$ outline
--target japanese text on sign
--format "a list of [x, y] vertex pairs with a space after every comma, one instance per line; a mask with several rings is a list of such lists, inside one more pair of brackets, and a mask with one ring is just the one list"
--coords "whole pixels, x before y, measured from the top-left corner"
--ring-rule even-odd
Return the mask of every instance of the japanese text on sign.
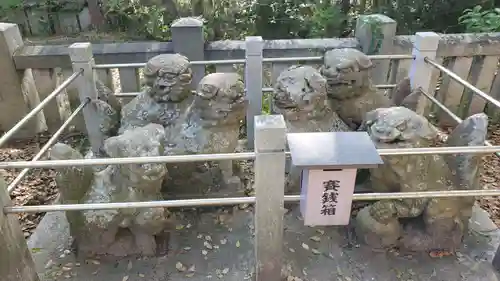
[[340, 184], [339, 180], [328, 180], [323, 182], [323, 190], [321, 202], [322, 202], [322, 207], [320, 213], [324, 216], [332, 216], [336, 214], [336, 210], [338, 201], [338, 192], [340, 185]]

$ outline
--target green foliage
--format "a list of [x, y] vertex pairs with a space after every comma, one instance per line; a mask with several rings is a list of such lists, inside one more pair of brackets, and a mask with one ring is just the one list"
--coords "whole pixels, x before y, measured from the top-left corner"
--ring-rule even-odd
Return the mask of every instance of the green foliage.
[[463, 15], [458, 19], [459, 23], [465, 26], [467, 32], [477, 33], [484, 32], [496, 32], [500, 31], [500, 8], [496, 8], [487, 10], [483, 10], [482, 6], [478, 5], [473, 8], [464, 10]]
[[384, 36], [381, 25], [381, 21], [376, 17], [369, 16], [363, 17], [361, 23], [361, 28], [365, 28], [369, 29], [372, 36], [371, 35], [371, 40], [367, 54], [371, 55], [372, 54], [376, 54], [381, 46]]
[[314, 2], [305, 2], [301, 0], [258, 0], [252, 7], [252, 12], [255, 18], [255, 32], [265, 38], [284, 38], [282, 39], [293, 38], [328, 37], [337, 37], [341, 35], [344, 30], [341, 30], [343, 24], [347, 18], [333, 2], [321, 0]]
[[492, 0], [402, 0], [388, 1], [380, 6], [371, 8], [368, 13], [379, 12], [383, 13], [397, 21], [398, 34], [414, 34], [415, 32], [432, 30], [433, 31], [445, 33], [455, 33], [464, 32], [463, 25], [458, 24], [457, 20], [462, 14], [465, 9], [469, 9], [481, 3], [483, 6], [492, 5]]
[[165, 9], [154, 5], [142, 5], [139, 1], [127, 0], [108, 0], [103, 8], [104, 10], [104, 14], [108, 21], [110, 29], [123, 32], [134, 33], [141, 37], [145, 37], [147, 39], [164, 41], [170, 39], [169, 26], [164, 20], [164, 15]]

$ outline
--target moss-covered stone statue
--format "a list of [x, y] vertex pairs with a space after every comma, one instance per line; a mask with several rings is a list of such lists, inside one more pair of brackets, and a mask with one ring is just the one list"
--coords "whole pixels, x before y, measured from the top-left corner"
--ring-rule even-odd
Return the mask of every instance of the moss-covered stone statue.
[[391, 102], [384, 91], [380, 91], [375, 88], [371, 80], [370, 74], [373, 64], [367, 55], [356, 49], [350, 48], [341, 48], [332, 50], [325, 52], [323, 65], [321, 68], [321, 74], [326, 78], [328, 95], [333, 108], [339, 115], [342, 120], [354, 130], [358, 128], [367, 112], [379, 108], [391, 106]]
[[[161, 247], [158, 243], [167, 241], [171, 219], [168, 211], [163, 208], [143, 208], [139, 209], [122, 209], [81, 211], [67, 212], [66, 214], [78, 254], [85, 256], [109, 255], [119, 257], [138, 254], [144, 256], [155, 255]], [[68, 204], [128, 202], [163, 200], [160, 192], [162, 182], [167, 173], [166, 164], [130, 164], [126, 165], [109, 165], [98, 171], [90, 167], [73, 167], [57, 168], [56, 182], [60, 192], [62, 202]], [[151, 156], [159, 156], [163, 154], [164, 128], [157, 124], [149, 124], [143, 127], [128, 130], [121, 135], [106, 139], [103, 146], [104, 152], [112, 158]], [[58, 142], [50, 151], [49, 157], [55, 160], [78, 159], [84, 158], [81, 154], [69, 146]]]
[[[327, 92], [326, 79], [321, 75], [319, 71], [310, 66], [291, 66], [282, 72], [279, 76], [274, 87], [273, 104], [273, 109], [275, 113], [283, 115], [287, 126], [287, 131], [292, 133], [309, 132], [328, 132], [351, 131], [351, 129], [341, 120], [328, 101]], [[300, 170], [292, 166], [289, 170], [286, 192], [298, 192], [300, 188]]]
[[144, 69], [144, 73], [146, 89], [141, 92], [138, 96], [124, 106], [121, 113], [121, 126], [119, 130], [120, 134], [127, 130], [138, 127], [141, 127], [151, 123], [161, 124], [166, 128], [173, 126], [178, 120], [181, 115], [191, 103], [192, 97], [190, 86], [192, 78], [192, 72], [189, 61], [186, 57], [179, 54], [163, 54], [154, 57], [148, 61]]
[[[375, 248], [399, 247], [400, 249], [412, 251], [453, 250], [460, 246], [463, 236], [467, 233], [468, 223], [475, 199], [471, 197], [451, 197], [449, 198], [426, 198], [383, 200], [378, 201], [361, 210], [356, 217], [356, 233], [363, 241]], [[471, 154], [459, 154], [455, 155], [415, 155], [385, 156], [383, 165], [371, 171], [372, 186], [375, 192], [405, 192], [480, 189], [479, 182], [480, 156]], [[368, 113], [360, 129], [366, 130], [378, 148], [399, 148], [430, 147], [436, 140], [438, 130], [423, 117], [404, 107], [378, 108]], [[453, 131], [446, 142], [445, 146], [471, 146], [484, 145], [488, 121], [485, 114], [477, 114], [468, 118]]]
[[[245, 119], [247, 103], [244, 91], [244, 84], [240, 76], [235, 73], [213, 73], [205, 76], [199, 83], [194, 100], [176, 127], [167, 131], [167, 144], [165, 155], [207, 154], [220, 153], [234, 153], [238, 143], [240, 122]], [[169, 176], [165, 183], [165, 189], [169, 196], [189, 195], [194, 196], [202, 196], [208, 192], [222, 191], [226, 190], [230, 193], [240, 189], [241, 185], [240, 179], [234, 175], [232, 161], [220, 161], [215, 165], [211, 163], [180, 163], [167, 165]]]

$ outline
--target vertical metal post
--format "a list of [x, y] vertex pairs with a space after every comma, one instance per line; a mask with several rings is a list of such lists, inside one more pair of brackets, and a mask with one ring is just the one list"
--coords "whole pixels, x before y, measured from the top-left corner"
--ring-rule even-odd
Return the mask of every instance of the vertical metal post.
[[283, 236], [284, 196], [285, 174], [285, 151], [286, 129], [285, 121], [282, 115], [261, 115], [255, 117], [255, 150], [256, 154], [255, 165], [255, 194], [256, 198], [255, 215], [255, 244], [256, 266], [256, 281], [276, 281], [281, 280]]
[[246, 37], [245, 44], [245, 58], [246, 62], [245, 67], [245, 78], [246, 96], [249, 103], [246, 118], [246, 127], [248, 148], [252, 150], [254, 143], [254, 129], [255, 131], [254, 117], [262, 114], [262, 102], [263, 92], [262, 94], [263, 81], [262, 77], [263, 73], [263, 39], [259, 36]]
[[83, 102], [89, 97], [91, 101], [83, 110], [83, 114], [85, 122], [85, 125], [92, 150], [95, 155], [99, 155], [100, 150], [104, 140], [104, 136], [100, 130], [100, 121], [96, 112], [96, 108], [92, 101], [97, 100], [98, 96], [96, 87], [95, 74], [93, 69], [94, 61], [91, 43], [74, 43], [69, 48], [69, 52], [73, 67], [74, 72], [83, 70], [83, 74], [75, 81], [78, 90], [80, 101]]
[[[201, 19], [193, 17], [184, 17], [186, 18], [181, 18], [174, 21], [171, 26], [172, 40], [174, 48], [174, 52], [185, 55], [190, 61], [200, 61], [204, 60], [204, 52], [205, 42], [203, 28], [203, 22]], [[194, 90], [205, 75], [205, 65], [196, 65], [191, 67], [193, 71], [192, 87]]]
[[[435, 85], [432, 78], [434, 71], [438, 71], [435, 68], [424, 61], [425, 56], [431, 59], [436, 58], [440, 37], [437, 33], [431, 32], [417, 32], [416, 35], [414, 46], [412, 53], [415, 57], [410, 69], [409, 75], [412, 89], [421, 88], [425, 92], [431, 95], [434, 95], [435, 89]], [[416, 110], [417, 113], [424, 116], [430, 111], [429, 100], [424, 95], [420, 95]]]
[[10, 281], [39, 281], [34, 262], [28, 248], [16, 215], [7, 215], [3, 213], [3, 208], [11, 205], [10, 197], [7, 191], [7, 186], [2, 176], [0, 178], [0, 276], [2, 276], [1, 280]]

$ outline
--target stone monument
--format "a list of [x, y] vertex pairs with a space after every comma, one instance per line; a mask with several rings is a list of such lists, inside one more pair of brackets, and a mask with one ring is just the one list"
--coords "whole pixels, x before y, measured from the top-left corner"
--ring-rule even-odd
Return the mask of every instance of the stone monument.
[[[235, 73], [213, 73], [205, 76], [199, 83], [194, 100], [176, 126], [167, 131], [167, 143], [165, 155], [208, 154], [235, 152], [238, 144], [240, 122], [245, 119], [247, 102], [244, 90], [244, 84], [240, 76]], [[165, 189], [169, 197], [181, 194], [188, 194], [198, 196], [206, 194], [210, 191], [217, 191], [226, 188], [228, 192], [240, 190], [241, 180], [233, 174], [233, 163], [229, 159], [215, 163], [202, 163], [198, 162], [171, 164], [167, 165], [169, 175], [165, 183]]]
[[[473, 197], [451, 197], [449, 198], [429, 198], [380, 200], [360, 210], [356, 218], [356, 233], [359, 238], [374, 248], [384, 248], [397, 247], [402, 250], [417, 251], [447, 250], [452, 251], [461, 245], [462, 240], [467, 231], [474, 201]], [[383, 157], [385, 164], [371, 171], [372, 186], [375, 192], [405, 192], [479, 189], [479, 173], [481, 156], [472, 154], [442, 155], [407, 155]], [[393, 107], [389, 108], [379, 108], [368, 113], [360, 129], [367, 131], [378, 148], [401, 148], [430, 147], [436, 140], [438, 130], [423, 117], [404, 107]], [[463, 121], [452, 133], [446, 142], [445, 146], [475, 146], [484, 144], [488, 122], [485, 114], [476, 114]]]
[[[66, 212], [71, 234], [78, 254], [86, 257], [104, 255], [119, 257], [134, 255], [151, 256], [166, 248], [171, 219], [170, 214], [165, 208], [143, 208], [137, 209], [94, 210]], [[62, 203], [72, 204], [150, 201], [162, 200], [161, 185], [167, 173], [166, 164], [129, 164], [125, 165], [109, 165], [99, 170], [95, 170], [91, 167], [71, 167], [57, 168], [56, 182], [61, 194]], [[165, 137], [164, 128], [158, 124], [147, 124], [149, 125], [128, 130], [121, 135], [106, 139], [103, 146], [104, 152], [112, 158], [150, 156], [161, 156], [165, 150], [163, 144]], [[58, 143], [51, 148], [49, 158], [56, 160], [79, 159], [83, 158], [82, 154], [65, 144]]]
[[192, 72], [189, 61], [186, 57], [179, 54], [163, 54], [154, 57], [148, 61], [144, 69], [144, 74], [146, 89], [141, 92], [138, 96], [124, 106], [121, 112], [121, 126], [119, 130], [120, 134], [127, 130], [153, 123], [160, 124], [167, 128], [174, 126], [180, 117], [182, 113], [186, 111], [192, 100], [192, 94], [190, 88], [192, 77]]

